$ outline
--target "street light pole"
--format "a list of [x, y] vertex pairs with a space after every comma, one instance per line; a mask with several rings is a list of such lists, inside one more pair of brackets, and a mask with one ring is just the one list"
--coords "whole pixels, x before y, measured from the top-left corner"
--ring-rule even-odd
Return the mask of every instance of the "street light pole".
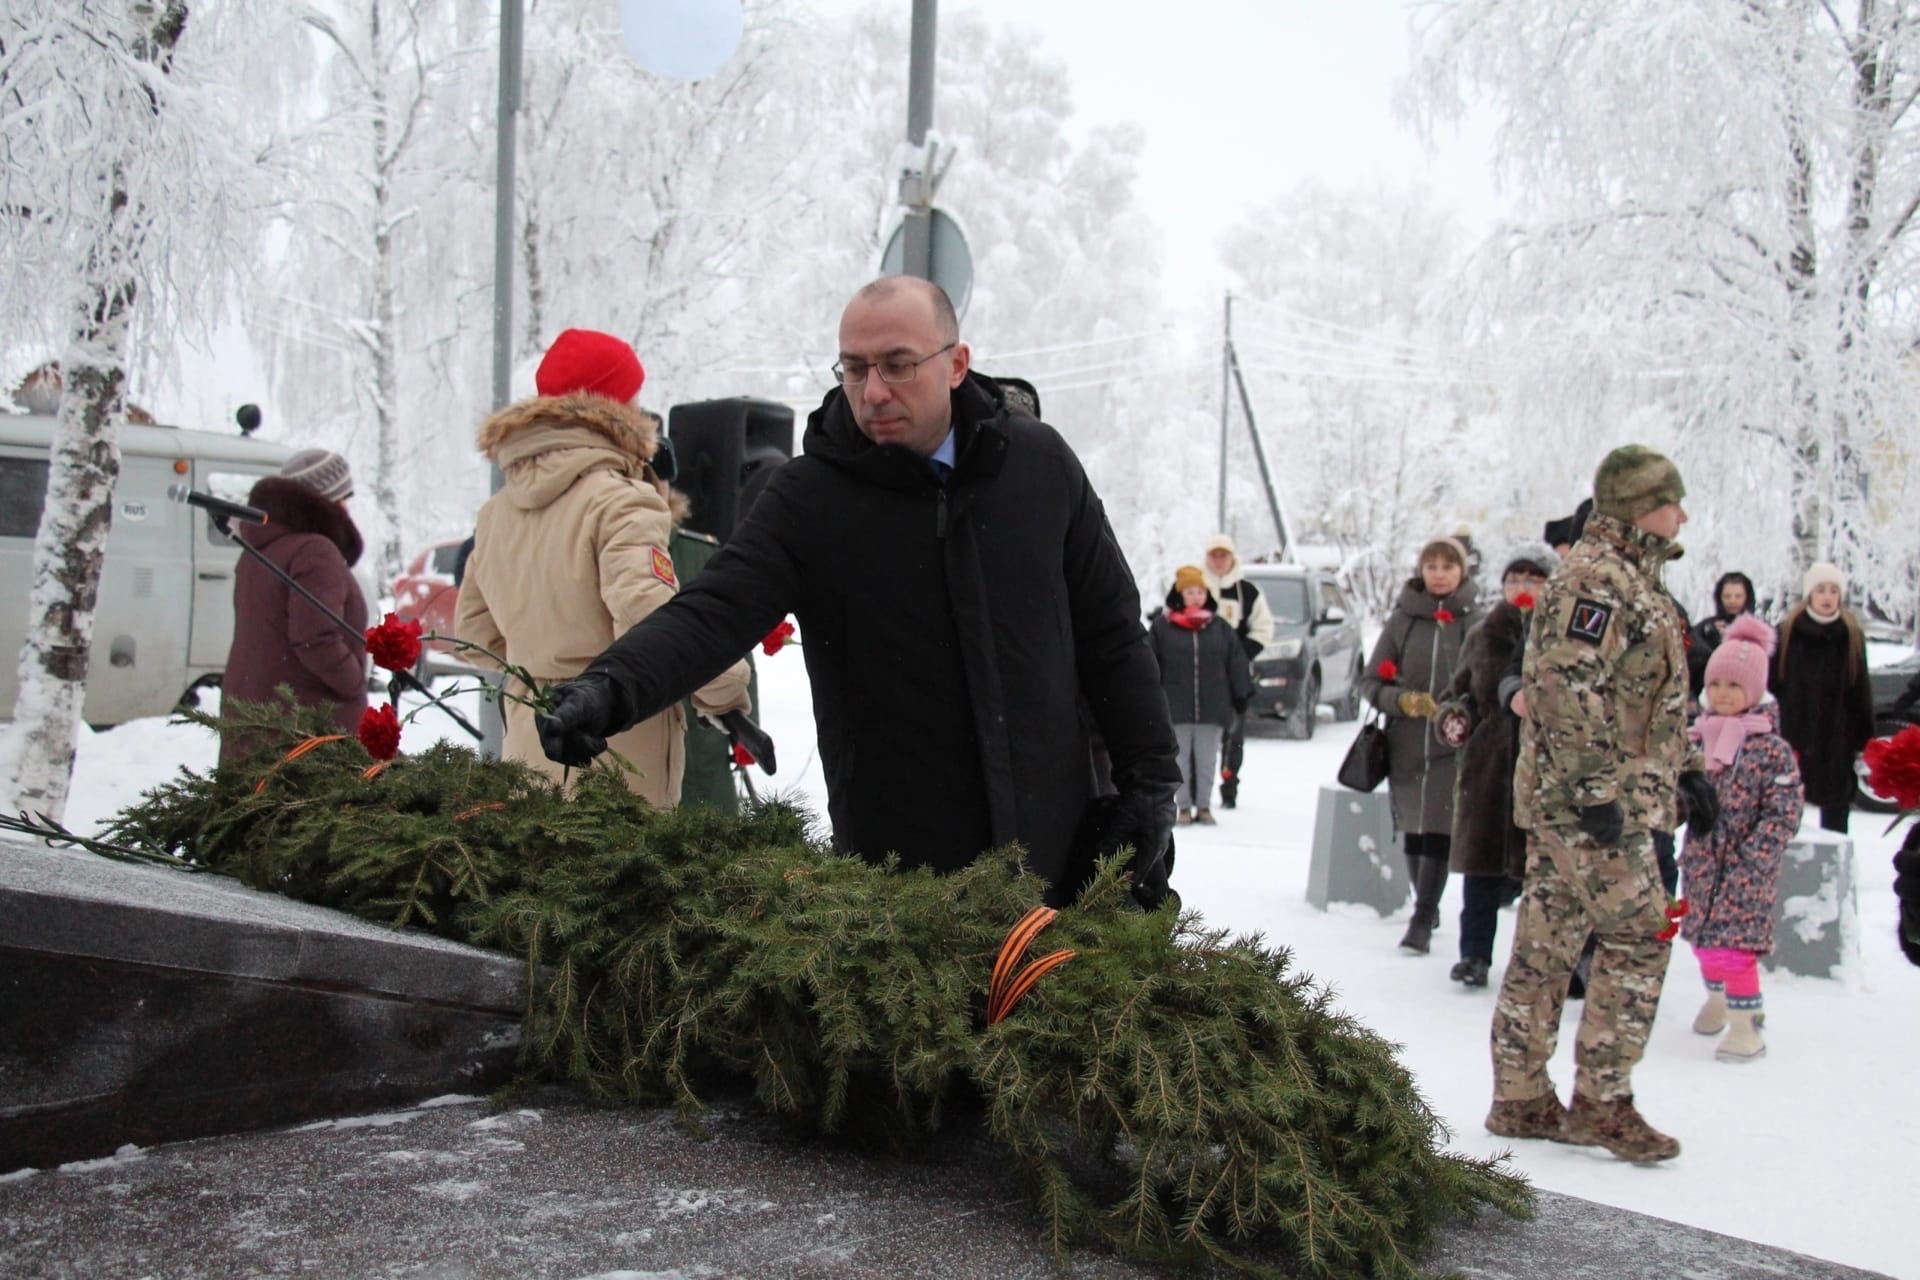
[[[497, 412], [511, 400], [513, 261], [517, 122], [521, 92], [524, 0], [501, 0], [497, 119], [496, 124], [496, 177], [492, 355], [492, 408]], [[491, 759], [502, 755], [504, 727], [501, 704], [497, 696], [482, 698], [480, 753]], [[505, 479], [497, 466], [492, 466], [489, 491], [498, 492]]]
[[913, 0], [908, 95], [908, 141], [916, 151], [918, 168], [902, 173], [900, 197], [906, 207], [902, 237], [902, 274], [923, 279], [932, 279], [932, 177], [927, 171], [931, 166], [924, 149], [933, 116], [937, 16], [937, 0]]

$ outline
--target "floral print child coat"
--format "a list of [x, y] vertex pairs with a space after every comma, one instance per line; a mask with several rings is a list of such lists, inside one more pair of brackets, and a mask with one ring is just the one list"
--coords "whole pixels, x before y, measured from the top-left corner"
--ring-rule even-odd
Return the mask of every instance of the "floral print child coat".
[[1711, 778], [1720, 804], [1715, 832], [1704, 840], [1688, 835], [1680, 860], [1689, 912], [1682, 923], [1682, 936], [1696, 947], [1732, 948], [1766, 955], [1772, 950], [1780, 871], [1786, 848], [1798, 830], [1802, 811], [1802, 789], [1797, 761], [1791, 748], [1776, 732], [1748, 736], [1732, 763]]

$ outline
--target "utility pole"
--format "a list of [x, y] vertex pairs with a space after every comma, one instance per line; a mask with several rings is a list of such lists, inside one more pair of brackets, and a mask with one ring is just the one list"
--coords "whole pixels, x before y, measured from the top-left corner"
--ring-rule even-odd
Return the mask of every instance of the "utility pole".
[[1263, 442], [1259, 433], [1251, 399], [1234, 347], [1230, 341], [1225, 345], [1229, 374], [1237, 390], [1272, 518], [1281, 561], [1286, 562], [1292, 559], [1292, 546], [1289, 532], [1273, 480]]
[[1221, 391], [1217, 530], [1224, 534], [1230, 533], [1227, 520], [1227, 489], [1231, 378], [1233, 363], [1231, 327], [1232, 323], [1232, 296], [1229, 289], [1224, 299], [1222, 385]]
[[923, 153], [933, 116], [937, 15], [937, 0], [913, 0], [911, 25], [907, 139], [918, 155], [917, 166], [901, 175], [899, 198], [906, 209], [902, 231], [902, 274], [932, 280], [932, 192], [931, 163]]

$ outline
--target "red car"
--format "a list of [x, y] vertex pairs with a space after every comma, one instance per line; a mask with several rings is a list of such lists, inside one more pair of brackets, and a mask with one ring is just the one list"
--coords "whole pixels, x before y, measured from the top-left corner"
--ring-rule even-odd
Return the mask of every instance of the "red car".
[[[394, 612], [404, 618], [419, 619], [426, 631], [445, 636], [453, 635], [458, 594], [454, 579], [454, 568], [463, 539], [436, 542], [418, 554], [393, 584]], [[430, 640], [426, 647], [444, 652], [452, 652], [452, 646], [444, 640]]]

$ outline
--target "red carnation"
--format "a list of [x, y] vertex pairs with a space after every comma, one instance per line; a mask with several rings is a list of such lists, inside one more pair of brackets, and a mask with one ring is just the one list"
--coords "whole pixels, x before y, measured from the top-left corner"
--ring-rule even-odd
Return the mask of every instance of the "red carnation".
[[755, 758], [744, 745], [737, 743], [732, 746], [732, 759], [734, 764], [743, 768], [756, 764]]
[[782, 620], [761, 642], [762, 652], [771, 657], [787, 645], [794, 642], [792, 638], [797, 630], [792, 620]]
[[1677, 921], [1688, 915], [1691, 907], [1685, 898], [1673, 899], [1665, 909], [1665, 915], [1671, 921]]
[[1449, 609], [1441, 608], [1436, 610], [1433, 616], [1436, 623], [1443, 626], [1455, 621], [1455, 616]]
[[357, 730], [357, 738], [375, 760], [391, 760], [398, 755], [401, 735], [401, 725], [394, 707], [390, 704], [381, 704], [364, 712]]
[[366, 646], [373, 661], [377, 666], [390, 671], [411, 671], [418, 662], [422, 649], [421, 641], [422, 623], [415, 619], [402, 619], [393, 613], [387, 613], [381, 623], [365, 632]]
[[1670, 941], [1679, 934], [1679, 923], [1675, 921], [1670, 923], [1663, 929], [1656, 933], [1656, 938], [1663, 941]]
[[1512, 603], [1519, 609], [1523, 611], [1531, 611], [1536, 605], [1536, 599], [1530, 592], [1518, 592]]
[[1870, 788], [1877, 795], [1891, 799], [1902, 811], [1920, 809], [1920, 725], [1909, 725], [1891, 737], [1871, 739], [1864, 747], [1863, 758], [1868, 770]]
[[1392, 659], [1386, 659], [1379, 664], [1379, 676], [1385, 682], [1392, 682], [1398, 678], [1398, 666]]

